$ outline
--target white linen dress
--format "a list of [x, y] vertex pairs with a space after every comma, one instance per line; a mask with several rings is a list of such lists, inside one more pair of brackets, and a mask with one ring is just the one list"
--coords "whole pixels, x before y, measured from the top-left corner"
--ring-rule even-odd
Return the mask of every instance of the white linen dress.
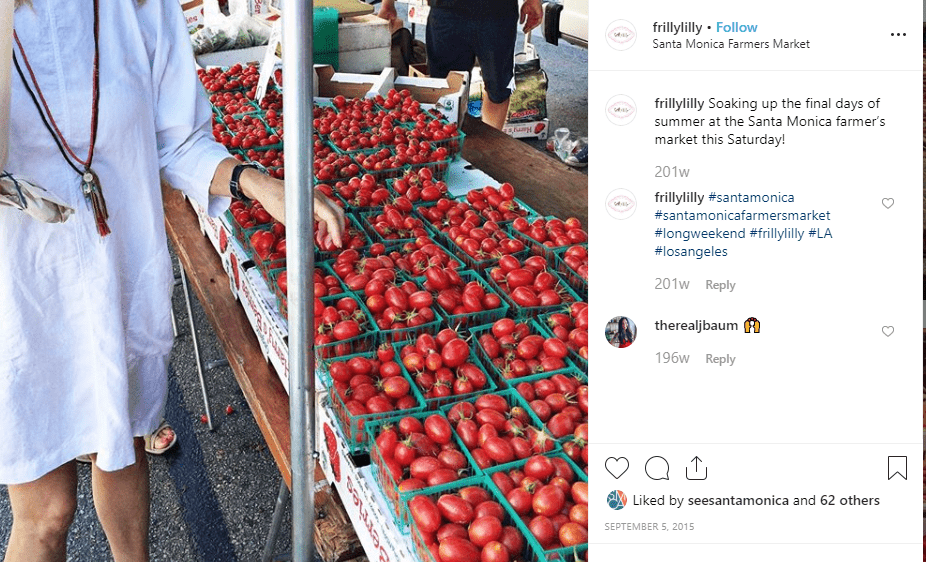
[[[92, 167], [98, 174], [109, 211], [112, 234], [101, 240], [80, 189], [80, 178], [64, 161], [14, 69], [9, 161], [6, 169], [32, 179], [78, 211], [64, 224], [43, 224], [9, 208], [0, 208], [0, 426], [4, 435], [0, 448], [0, 483], [12, 484], [32, 481], [81, 454], [98, 452], [97, 466], [110, 472], [134, 463], [132, 437], [146, 435], [158, 426], [167, 397], [167, 360], [173, 341], [170, 312], [173, 278], [165, 235], [159, 170], [171, 184], [207, 206], [213, 216], [223, 211], [229, 199], [208, 196], [208, 188], [217, 166], [229, 153], [212, 140], [209, 103], [196, 75], [187, 28], [177, 0], [148, 0], [139, 7], [134, 0], [100, 0], [100, 94], [98, 134]], [[37, 0], [15, 11], [15, 27], [46, 100], [63, 135], [79, 157], [85, 158], [89, 148], [93, 49], [93, 3], [89, 0]]]

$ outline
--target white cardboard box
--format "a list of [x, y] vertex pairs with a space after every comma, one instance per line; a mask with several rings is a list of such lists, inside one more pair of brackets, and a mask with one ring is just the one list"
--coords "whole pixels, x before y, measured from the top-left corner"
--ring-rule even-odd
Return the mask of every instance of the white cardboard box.
[[549, 129], [549, 119], [544, 119], [540, 121], [521, 123], [506, 123], [503, 128], [503, 132], [515, 138], [536, 138], [540, 140], [544, 140], [548, 137]]
[[418, 562], [409, 536], [401, 533], [390, 515], [391, 511], [386, 499], [378, 489], [370, 466], [359, 468], [354, 464], [328, 401], [328, 392], [317, 392], [316, 397], [317, 430], [316, 449], [321, 453], [319, 461], [328, 482], [334, 485], [338, 491], [351, 522], [368, 558], [380, 562]]

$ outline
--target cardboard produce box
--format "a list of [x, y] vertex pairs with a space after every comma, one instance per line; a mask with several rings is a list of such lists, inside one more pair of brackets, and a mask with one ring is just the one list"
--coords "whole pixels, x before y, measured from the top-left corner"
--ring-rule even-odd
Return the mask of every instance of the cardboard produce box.
[[188, 31], [192, 34], [204, 25], [204, 13], [203, 0], [193, 0], [186, 2], [181, 2], [181, 6], [187, 25]]
[[446, 79], [405, 77], [397, 76], [394, 68], [386, 68], [379, 75], [369, 74], [339, 73], [329, 66], [316, 65], [317, 97], [330, 98], [340, 94], [346, 97], [374, 97], [378, 94], [385, 95], [392, 87], [398, 90], [408, 89], [415, 100], [419, 101], [424, 109], [436, 108], [450, 122], [461, 123], [466, 110], [466, 101], [468, 97], [469, 81], [468, 73], [455, 71], [450, 73]]

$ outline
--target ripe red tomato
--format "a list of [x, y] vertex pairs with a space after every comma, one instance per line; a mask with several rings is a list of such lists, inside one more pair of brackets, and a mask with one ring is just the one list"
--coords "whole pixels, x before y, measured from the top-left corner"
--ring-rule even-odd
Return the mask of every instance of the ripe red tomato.
[[427, 435], [435, 442], [439, 444], [445, 444], [450, 443], [451, 439], [452, 431], [450, 423], [443, 415], [437, 414], [432, 414], [424, 421], [424, 428]]
[[572, 546], [589, 542], [588, 541], [588, 533], [587, 528], [575, 522], [570, 522], [562, 525], [559, 530], [558, 536], [561, 543], [564, 547]]
[[439, 544], [439, 555], [441, 562], [473, 562], [481, 556], [481, 551], [470, 541], [455, 537], [449, 537]]
[[437, 501], [437, 506], [441, 514], [447, 520], [451, 522], [466, 525], [472, 522], [474, 515], [473, 506], [459, 496], [450, 494], [442, 494]]
[[501, 520], [494, 516], [482, 516], [474, 519], [468, 529], [469, 538], [472, 543], [479, 547], [485, 547], [489, 542], [497, 541], [501, 538], [503, 526]]
[[408, 504], [411, 516], [420, 529], [424, 532], [429, 533], [435, 533], [441, 526], [442, 522], [440, 510], [433, 500], [426, 496], [415, 496], [409, 500]]
[[509, 562], [511, 559], [511, 555], [505, 545], [498, 541], [492, 541], [485, 545], [481, 551], [480, 562]]

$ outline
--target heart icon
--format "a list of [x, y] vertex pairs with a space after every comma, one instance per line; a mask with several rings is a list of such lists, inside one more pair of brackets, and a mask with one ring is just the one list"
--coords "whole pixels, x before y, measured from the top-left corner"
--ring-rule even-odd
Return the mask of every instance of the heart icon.
[[894, 202], [893, 198], [883, 198], [882, 201], [883, 206], [889, 209], [893, 206]]
[[882, 328], [882, 332], [885, 336], [889, 337], [893, 334], [894, 330], [894, 326], [883, 326]]
[[619, 479], [629, 468], [629, 462], [627, 458], [622, 456], [618, 458], [612, 457], [607, 457], [605, 464], [606, 469], [615, 479]]

